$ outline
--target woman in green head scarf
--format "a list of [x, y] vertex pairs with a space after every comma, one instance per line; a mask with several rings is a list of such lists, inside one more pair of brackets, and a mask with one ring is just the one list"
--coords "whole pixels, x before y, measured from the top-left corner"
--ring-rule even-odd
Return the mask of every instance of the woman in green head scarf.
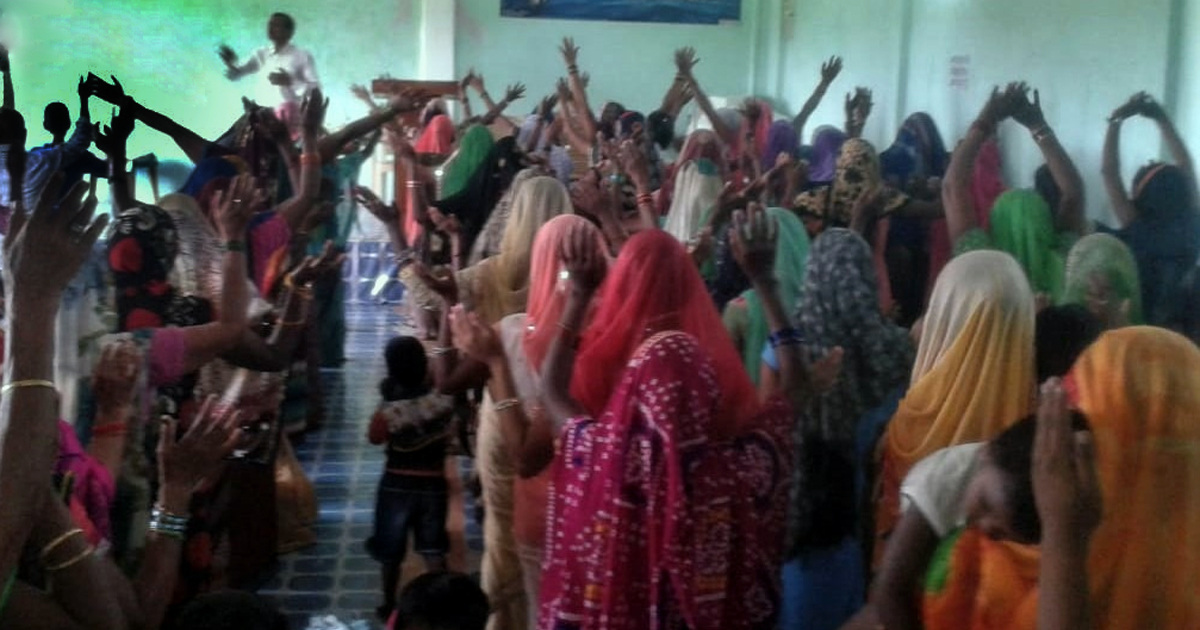
[[[793, 212], [780, 208], [769, 208], [767, 214], [776, 221], [778, 227], [777, 248], [775, 262], [775, 275], [778, 285], [778, 291], [785, 310], [790, 313], [795, 309], [802, 295], [810, 244], [805, 226]], [[761, 357], [770, 332], [762, 302], [752, 288], [746, 291], [737, 299], [730, 302], [725, 309], [723, 318], [726, 328], [741, 351], [744, 364], [753, 382], [757, 385], [760, 379]]]
[[1041, 195], [1031, 190], [1012, 190], [1005, 193], [996, 201], [991, 214], [989, 231], [993, 247], [1010, 254], [1019, 262], [1025, 271], [1034, 292], [1048, 295], [1053, 303], [1057, 303], [1062, 300], [1065, 266], [1064, 253], [1068, 250], [1074, 237], [1072, 233], [1060, 233], [1056, 228], [1050, 207]]
[[1138, 266], [1130, 249], [1114, 235], [1096, 233], [1083, 238], [1070, 251], [1066, 264], [1063, 304], [1077, 304], [1087, 307], [1109, 328], [1130, 325], [1140, 325], [1144, 322]]
[[491, 132], [485, 127], [476, 125], [469, 128], [464, 135], [455, 153], [448, 161], [444, 168], [444, 174], [442, 178], [440, 198], [444, 199], [451, 197], [465, 190], [475, 174], [485, 163], [494, 144]]

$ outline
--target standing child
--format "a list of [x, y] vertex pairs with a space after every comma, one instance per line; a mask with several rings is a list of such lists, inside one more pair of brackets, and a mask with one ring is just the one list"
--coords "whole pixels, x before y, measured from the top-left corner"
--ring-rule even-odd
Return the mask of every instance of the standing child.
[[385, 352], [388, 374], [380, 386], [383, 401], [371, 421], [368, 437], [372, 444], [387, 444], [386, 468], [379, 484], [373, 535], [367, 542], [367, 549], [382, 566], [384, 603], [378, 610], [380, 617], [386, 619], [395, 607], [397, 590], [409, 532], [413, 533], [415, 549], [424, 559], [428, 571], [444, 571], [449, 543], [446, 528], [448, 489], [444, 466], [447, 446], [452, 434], [453, 398], [433, 392], [428, 384], [426, 355], [423, 345], [414, 337], [397, 337], [390, 340]]

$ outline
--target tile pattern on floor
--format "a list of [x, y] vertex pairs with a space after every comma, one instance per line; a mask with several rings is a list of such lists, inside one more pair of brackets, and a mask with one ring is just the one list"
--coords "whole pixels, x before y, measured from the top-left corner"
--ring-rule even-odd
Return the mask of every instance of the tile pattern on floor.
[[[365, 552], [364, 543], [372, 531], [376, 487], [384, 462], [383, 449], [369, 444], [365, 438], [367, 424], [378, 402], [377, 385], [384, 375], [383, 349], [391, 336], [411, 333], [392, 305], [363, 304], [348, 307], [347, 363], [342, 369], [322, 371], [327, 413], [325, 426], [305, 436], [295, 447], [298, 460], [313, 483], [320, 511], [316, 527], [317, 543], [311, 547], [280, 557], [278, 574], [259, 592], [277, 603], [288, 616], [293, 630], [304, 630], [312, 616], [333, 615], [348, 625], [357, 620], [366, 620], [369, 627], [380, 627], [375, 620], [374, 609], [381, 603], [379, 565]], [[464, 497], [462, 534], [468, 556], [475, 557], [482, 549], [482, 530], [474, 520], [474, 505], [469, 495]], [[470, 459], [458, 458], [459, 479], [466, 479], [471, 473]]]

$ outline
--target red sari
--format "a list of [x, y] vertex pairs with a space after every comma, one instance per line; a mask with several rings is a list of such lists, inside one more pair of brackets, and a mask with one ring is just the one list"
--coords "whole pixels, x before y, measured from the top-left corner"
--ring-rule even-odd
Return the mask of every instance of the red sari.
[[784, 520], [791, 467], [789, 441], [790, 412], [779, 402], [765, 406], [756, 420], [735, 440], [720, 442], [711, 440], [720, 397], [714, 365], [694, 338], [678, 331], [654, 335], [633, 355], [601, 418], [573, 418], [563, 429], [550, 497], [548, 536], [542, 586], [540, 625], [544, 629], [772, 629], [777, 625]]

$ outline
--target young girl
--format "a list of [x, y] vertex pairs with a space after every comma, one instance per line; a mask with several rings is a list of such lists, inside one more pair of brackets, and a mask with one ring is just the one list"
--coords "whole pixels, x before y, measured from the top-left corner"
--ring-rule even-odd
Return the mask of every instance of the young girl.
[[426, 355], [423, 345], [414, 337], [397, 337], [390, 340], [385, 352], [388, 374], [379, 387], [383, 401], [371, 421], [368, 437], [372, 444], [387, 444], [387, 463], [379, 486], [373, 535], [367, 542], [367, 549], [382, 566], [384, 604], [376, 611], [385, 620], [395, 607], [397, 588], [409, 533], [413, 534], [416, 551], [424, 558], [428, 571], [444, 570], [449, 543], [446, 528], [448, 492], [444, 469], [447, 444], [452, 434], [453, 398], [433, 392], [428, 384]]

